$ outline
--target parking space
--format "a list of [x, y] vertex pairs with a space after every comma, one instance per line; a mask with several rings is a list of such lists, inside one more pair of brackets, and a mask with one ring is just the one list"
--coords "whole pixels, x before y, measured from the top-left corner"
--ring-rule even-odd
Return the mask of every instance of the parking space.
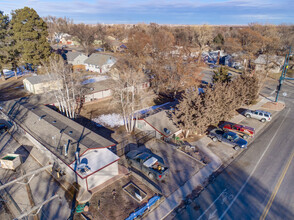
[[152, 140], [146, 144], [146, 147], [150, 149], [153, 153], [158, 155], [158, 156], [162, 157], [166, 165], [169, 166], [169, 175], [161, 182], [158, 181], [157, 183], [161, 188], [164, 196], [168, 196], [180, 187], [187, 181], [196, 173], [203, 167], [203, 165], [179, 150], [176, 149], [167, 143], [156, 140]]
[[[230, 145], [222, 142], [211, 142], [208, 146], [208, 148], [220, 158], [223, 162], [224, 163], [228, 163], [234, 159], [235, 157], [239, 155], [239, 153], [243, 151], [243, 149], [235, 150], [234, 151], [233, 146]], [[256, 119], [251, 118], [247, 118], [244, 116], [242, 121], [237, 123], [247, 126], [254, 128], [255, 128], [255, 137], [269, 122], [264, 122], [264, 123]], [[278, 112], [270, 110], [259, 108], [260, 109], [271, 113], [272, 115], [272, 121]], [[252, 138], [248, 138], [247, 140], [249, 144], [253, 141], [254, 141], [254, 137]]]

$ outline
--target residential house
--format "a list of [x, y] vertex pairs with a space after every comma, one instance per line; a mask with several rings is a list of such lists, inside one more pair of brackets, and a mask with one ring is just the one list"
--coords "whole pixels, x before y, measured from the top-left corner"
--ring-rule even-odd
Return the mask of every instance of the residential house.
[[56, 90], [61, 87], [62, 87], [62, 81], [60, 80], [55, 80], [50, 78], [49, 75], [38, 75], [34, 76], [28, 77], [23, 80], [24, 88], [29, 92], [35, 94], [39, 94]]
[[264, 71], [268, 70], [270, 74], [271, 73], [279, 73], [281, 70], [283, 66], [285, 58], [283, 56], [271, 55], [259, 55], [259, 57], [254, 61], [255, 65], [255, 71]]
[[119, 176], [119, 172], [118, 163], [119, 157], [110, 150], [116, 145], [109, 140], [88, 129], [68, 118], [44, 105], [35, 105], [29, 102], [30, 98], [23, 98], [17, 101], [13, 100], [6, 102], [3, 107], [3, 111], [18, 124], [23, 134], [34, 144], [34, 148], [30, 152], [43, 167], [49, 164], [54, 164], [53, 170], [53, 174], [60, 182], [63, 187], [68, 188], [77, 183], [80, 187], [80, 192], [90, 194], [99, 188], [106, 186], [108, 182], [116, 180]]
[[109, 71], [112, 65], [116, 62], [116, 58], [115, 58], [112, 56], [104, 54], [98, 53], [94, 53], [88, 58], [84, 61], [86, 68], [86, 70], [99, 73], [105, 73]]
[[80, 52], [73, 52], [69, 51], [63, 55], [65, 59], [68, 63], [73, 65], [73, 69], [75, 70], [79, 69], [80, 70], [85, 70], [85, 60], [89, 57], [84, 54]]
[[173, 139], [177, 136], [183, 131], [177, 127], [173, 122], [171, 118], [171, 116], [168, 110], [162, 110], [154, 114], [148, 115], [137, 120], [136, 124], [136, 128], [142, 131], [154, 131], [156, 135], [155, 134], [156, 138], [164, 140], [168, 140]]
[[99, 100], [108, 98], [112, 97], [113, 93], [113, 90], [116, 86], [116, 81], [110, 78], [107, 78], [107, 79], [92, 83], [86, 84], [84, 85], [85, 93], [84, 91], [85, 95], [83, 97], [83, 101], [84, 103], [88, 103], [93, 101], [97, 101]]

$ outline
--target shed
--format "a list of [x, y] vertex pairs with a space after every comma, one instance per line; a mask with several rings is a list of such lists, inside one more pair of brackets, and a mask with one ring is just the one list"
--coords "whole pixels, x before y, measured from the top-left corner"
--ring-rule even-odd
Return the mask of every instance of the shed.
[[156, 113], [137, 120], [136, 127], [138, 129], [144, 131], [152, 131], [152, 130], [156, 132], [156, 138], [163, 139], [169, 139], [174, 138], [183, 131], [180, 129], [175, 125], [170, 117], [170, 113], [166, 110], [163, 110]]
[[34, 76], [28, 77], [23, 80], [24, 88], [31, 93], [35, 94], [39, 94], [56, 90], [61, 87], [62, 87], [62, 81], [60, 80], [51, 79], [49, 76], [50, 75], [38, 75]]
[[111, 97], [113, 93], [113, 89], [114, 89], [116, 85], [116, 81], [110, 78], [108, 79], [84, 85], [85, 90], [84, 101], [86, 103], [93, 101], [99, 100], [100, 99], [109, 98]]

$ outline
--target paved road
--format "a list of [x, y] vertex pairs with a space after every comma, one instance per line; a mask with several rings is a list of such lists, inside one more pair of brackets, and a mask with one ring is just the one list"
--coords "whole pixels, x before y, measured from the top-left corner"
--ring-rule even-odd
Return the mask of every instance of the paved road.
[[[294, 213], [294, 189], [293, 185], [294, 177], [294, 138], [293, 133], [294, 111], [294, 85], [292, 81], [283, 85], [282, 92], [287, 92], [287, 97], [281, 96], [281, 100], [285, 101], [287, 107], [275, 117], [273, 121], [267, 124], [260, 134], [248, 148], [228, 167], [217, 177], [215, 181], [206, 188], [196, 200], [181, 213], [178, 214], [174, 219], [178, 220], [183, 219], [246, 219], [293, 219]], [[268, 95], [275, 89], [276, 84], [269, 84]]]

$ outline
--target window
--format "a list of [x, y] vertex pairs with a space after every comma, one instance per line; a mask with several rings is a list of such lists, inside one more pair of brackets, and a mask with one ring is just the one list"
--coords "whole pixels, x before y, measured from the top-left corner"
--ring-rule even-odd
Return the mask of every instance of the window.
[[254, 114], [258, 115], [258, 112], [254, 112]]
[[263, 116], [263, 113], [259, 113], [260, 116]]

